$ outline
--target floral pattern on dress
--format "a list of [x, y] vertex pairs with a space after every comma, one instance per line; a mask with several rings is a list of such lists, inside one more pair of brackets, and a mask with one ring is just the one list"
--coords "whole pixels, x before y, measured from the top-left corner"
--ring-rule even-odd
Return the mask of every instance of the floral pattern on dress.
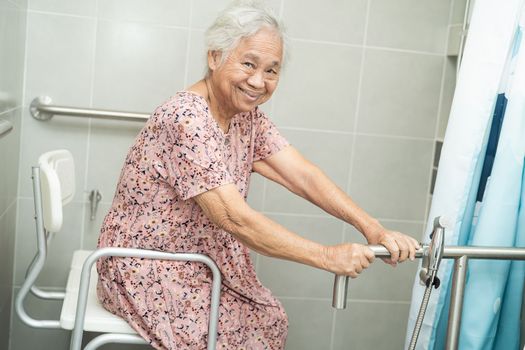
[[[288, 319], [280, 302], [258, 280], [248, 249], [233, 236], [210, 221], [191, 197], [225, 184], [233, 184], [246, 199], [253, 162], [268, 157], [288, 145], [271, 121], [257, 108], [252, 111], [235, 115], [232, 119], [227, 133], [223, 132], [211, 114], [204, 97], [184, 90], [156, 109], [137, 137], [127, 156], [120, 176], [112, 206], [103, 223], [98, 246], [130, 247], [172, 252], [200, 253], [207, 255], [215, 261], [221, 271], [222, 279], [217, 349], [283, 349], [287, 335]], [[97, 266], [99, 277], [97, 288], [98, 297], [106, 309], [122, 317], [156, 349], [205, 349], [210, 306], [211, 272], [203, 263], [164, 261], [135, 258], [110, 257], [99, 260]]]

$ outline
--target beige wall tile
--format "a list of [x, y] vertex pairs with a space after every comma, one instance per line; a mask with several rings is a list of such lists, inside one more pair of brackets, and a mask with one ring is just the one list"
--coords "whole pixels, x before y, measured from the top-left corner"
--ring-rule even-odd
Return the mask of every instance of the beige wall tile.
[[425, 215], [426, 201], [430, 180], [430, 166], [432, 159], [433, 142], [416, 140], [369, 136], [358, 136], [355, 147], [355, 155], [352, 178], [350, 186], [350, 193], [357, 202], [374, 216], [385, 219], [414, 220], [423, 220]]
[[444, 53], [449, 16], [450, 1], [435, 1], [401, 0], [394, 1], [388, 0], [375, 0], [370, 2], [370, 11], [367, 38], [367, 45], [429, 52], [440, 53]]
[[359, 114], [357, 126], [357, 132], [387, 135], [433, 138], [437, 119], [443, 63], [443, 58], [435, 55], [425, 55], [371, 49], [366, 51], [365, 57]]
[[367, 0], [338, 0], [316, 1], [285, 0], [283, 9], [283, 18], [288, 29], [288, 33], [291, 37], [296, 38], [362, 45], [363, 42], [367, 12]]
[[[279, 297], [299, 297], [322, 298], [331, 298], [332, 291], [333, 275], [323, 270], [317, 269], [297, 263], [263, 256], [259, 256], [259, 260], [257, 272], [262, 283], [270, 289], [273, 293]], [[296, 216], [270, 215], [270, 218], [295, 233], [310, 240], [327, 245], [332, 245], [341, 243], [343, 224], [336, 219], [326, 218]]]
[[321, 300], [295, 299], [289, 299], [283, 298], [281, 300], [289, 318], [289, 328], [288, 339], [286, 343], [286, 350], [328, 349], [329, 349], [333, 319], [333, 310], [329, 301]]
[[407, 322], [410, 304], [406, 303], [374, 303], [367, 302], [353, 301], [347, 304], [347, 309], [338, 311], [336, 317], [336, 324], [333, 350], [353, 349], [351, 350], [390, 349], [403, 349]]
[[290, 59], [282, 74], [280, 82], [274, 97], [274, 110], [271, 116], [280, 126], [310, 128], [325, 130], [353, 131], [358, 88], [361, 57], [362, 52], [360, 48], [327, 44], [292, 41], [290, 48]]
[[187, 30], [155, 27], [148, 24], [124, 22], [104, 21], [100, 20], [98, 25], [93, 98], [93, 105], [97, 108], [103, 108], [150, 113], [177, 91], [184, 88], [184, 73], [186, 58], [185, 52], [188, 34]]

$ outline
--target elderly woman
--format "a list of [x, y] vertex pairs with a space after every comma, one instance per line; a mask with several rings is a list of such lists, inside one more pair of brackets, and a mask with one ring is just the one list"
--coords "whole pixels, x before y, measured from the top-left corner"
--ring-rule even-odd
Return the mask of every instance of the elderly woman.
[[[207, 32], [208, 54], [208, 72], [203, 80], [178, 93], [157, 108], [138, 136], [125, 161], [112, 206], [103, 223], [98, 246], [134, 247], [172, 252], [190, 252], [206, 254], [216, 262], [223, 276], [218, 331], [218, 349], [284, 349], [288, 323], [282, 304], [258, 281], [248, 249], [268, 256], [290, 260], [334, 273], [356, 277], [373, 261], [375, 255], [366, 246], [352, 243], [326, 246], [304, 239], [249, 207], [246, 202], [250, 174], [255, 171], [357, 228], [370, 244], [382, 244], [392, 253], [391, 264], [414, 257], [418, 243], [407, 235], [387, 230], [360, 208], [319, 169], [289, 144], [258, 106], [270, 98], [277, 87], [283, 60], [284, 41], [281, 25], [262, 5], [233, 4], [221, 14]], [[202, 349], [206, 347], [211, 275], [203, 264], [128, 258], [108, 258], [98, 263], [99, 280], [98, 289], [99, 299], [108, 310], [122, 317], [157, 349]]]

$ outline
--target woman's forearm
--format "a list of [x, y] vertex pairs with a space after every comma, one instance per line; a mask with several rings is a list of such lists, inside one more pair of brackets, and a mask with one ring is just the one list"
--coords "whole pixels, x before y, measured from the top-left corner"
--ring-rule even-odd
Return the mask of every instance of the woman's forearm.
[[223, 228], [235, 235], [238, 239], [251, 248], [259, 253], [264, 255], [293, 261], [305, 264], [322, 269], [326, 268], [324, 258], [324, 246], [320, 244], [304, 238], [292, 232], [255, 210], [251, 210], [251, 213], [244, 213], [243, 218], [234, 224], [231, 222]]
[[288, 260], [305, 264], [318, 268], [327, 269], [326, 262], [326, 247], [318, 243], [306, 239], [292, 232], [260, 213], [250, 208], [239, 195], [236, 189], [231, 190], [227, 185], [222, 188], [215, 189], [196, 197], [196, 201], [210, 219], [221, 228], [235, 236], [241, 242], [257, 252], [264, 255]]
[[211, 220], [220, 227], [233, 235], [244, 244], [262, 254], [269, 256], [288, 260], [308, 265], [338, 274], [355, 277], [373, 261], [374, 253], [367, 247], [359, 244], [343, 243], [333, 246], [325, 246], [299, 236], [249, 207], [233, 185], [226, 185], [197, 196], [195, 200]]
[[381, 224], [367, 213], [360, 207], [316, 166], [310, 163], [310, 167], [302, 174], [303, 178], [302, 185], [299, 194], [328, 213], [352, 225], [362, 233], [368, 241], [374, 241], [374, 234], [382, 228]]

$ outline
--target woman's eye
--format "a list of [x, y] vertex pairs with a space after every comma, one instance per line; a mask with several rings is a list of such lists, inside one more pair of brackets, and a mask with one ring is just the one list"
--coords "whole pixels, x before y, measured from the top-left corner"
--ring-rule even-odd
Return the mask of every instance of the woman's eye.
[[268, 73], [273, 74], [277, 74], [277, 71], [275, 69], [271, 69], [267, 71]]
[[249, 68], [254, 68], [255, 66], [253, 63], [249, 62], [244, 62], [243, 65]]

